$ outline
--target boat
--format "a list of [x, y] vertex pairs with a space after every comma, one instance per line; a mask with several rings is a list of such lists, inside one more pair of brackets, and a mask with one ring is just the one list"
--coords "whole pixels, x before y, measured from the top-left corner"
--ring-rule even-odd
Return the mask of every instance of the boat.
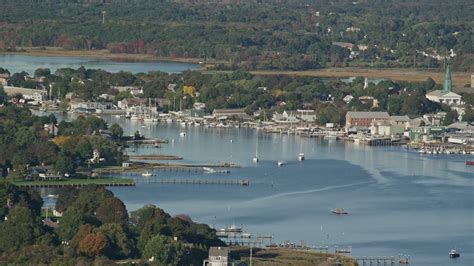
[[466, 161], [466, 165], [474, 166], [474, 161]]
[[335, 214], [341, 215], [344, 214], [348, 214], [348, 213], [345, 209], [341, 208], [334, 208], [336, 209], [332, 209], [331, 212]]
[[298, 156], [298, 160], [300, 161], [304, 161], [305, 160], [305, 156], [304, 153], [299, 153]]
[[282, 161], [278, 161], [277, 165], [280, 167], [281, 166], [283, 166], [284, 162]]
[[180, 136], [183, 137], [187, 136], [186, 135], [186, 132], [180, 132]]
[[153, 175], [149, 172], [147, 171], [143, 173], [142, 174], [143, 177], [149, 177]]
[[449, 253], [449, 257], [452, 258], [456, 258], [460, 257], [460, 253], [454, 249], [452, 249]]
[[252, 161], [254, 162], [252, 163], [257, 163], [259, 162], [258, 153], [258, 136], [257, 134], [256, 146], [255, 157], [253, 157]]

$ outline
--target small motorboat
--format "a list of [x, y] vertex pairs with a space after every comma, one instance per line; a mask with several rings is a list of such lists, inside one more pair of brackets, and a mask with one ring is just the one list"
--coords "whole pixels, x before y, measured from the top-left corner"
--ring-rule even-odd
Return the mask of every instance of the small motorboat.
[[449, 253], [449, 257], [452, 258], [456, 258], [460, 257], [460, 253], [454, 249], [452, 249]]
[[147, 171], [143, 173], [142, 174], [143, 177], [148, 177], [152, 176], [152, 173], [151, 173]]
[[253, 163], [258, 163], [259, 162], [259, 158], [256, 156], [252, 159]]
[[348, 213], [345, 209], [341, 208], [334, 208], [336, 209], [332, 209], [331, 212], [335, 214], [341, 215], [345, 214], [349, 214]]
[[186, 136], [186, 132], [181, 132], [180, 135], [181, 137], [185, 137]]
[[466, 161], [466, 165], [473, 166], [474, 166], [474, 161]]
[[277, 165], [280, 167], [284, 165], [284, 162], [282, 161], [278, 161]]
[[305, 154], [303, 153], [299, 153], [298, 156], [298, 160], [300, 161], [304, 161], [305, 159]]

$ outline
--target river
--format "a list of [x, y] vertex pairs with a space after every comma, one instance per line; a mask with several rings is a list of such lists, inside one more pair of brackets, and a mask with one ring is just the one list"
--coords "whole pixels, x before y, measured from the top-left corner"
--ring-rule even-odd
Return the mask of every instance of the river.
[[[183, 173], [175, 172], [155, 172], [152, 178], [161, 179], [195, 178], [206, 179], [250, 179], [250, 186], [139, 184], [132, 188], [111, 188], [113, 192], [124, 201], [130, 212], [146, 204], [154, 204], [174, 215], [186, 213], [196, 221], [220, 228], [232, 224], [243, 224], [248, 231], [255, 234], [272, 234], [277, 242], [288, 240], [299, 243], [300, 239], [313, 246], [329, 245], [333, 251], [335, 246], [352, 248], [354, 256], [396, 256], [400, 254], [411, 255], [411, 265], [471, 265], [474, 260], [474, 179], [473, 168], [464, 164], [471, 155], [424, 155], [399, 147], [369, 147], [352, 143], [282, 134], [269, 134], [246, 128], [224, 128], [184, 127], [177, 124], [149, 124], [113, 117], [104, 117], [109, 124], [118, 123], [124, 128], [125, 134], [132, 134], [137, 130], [149, 137], [167, 138], [171, 142], [160, 148], [138, 148], [129, 154], [149, 154], [153, 153], [182, 156], [187, 163], [204, 163], [231, 162], [239, 164], [241, 168], [232, 169], [230, 174]], [[451, 248], [457, 248], [462, 257], [452, 261], [447, 256]], [[333, 215], [330, 210], [336, 207], [345, 208], [350, 214], [342, 216]], [[260, 161], [257, 165], [252, 162], [257, 144]], [[297, 153], [305, 152], [306, 160], [302, 162], [297, 161]], [[279, 160], [286, 161], [281, 168], [276, 165]], [[179, 132], [187, 132], [186, 136], [181, 137]]]
[[125, 71], [134, 73], [154, 71], [160, 71], [170, 73], [179, 73], [188, 70], [196, 70], [200, 68], [198, 64], [164, 61], [129, 62], [117, 61], [109, 59], [90, 57], [53, 56], [46, 56], [7, 54], [0, 54], [0, 67], [6, 68], [12, 73], [18, 73], [24, 71], [32, 75], [37, 68], [49, 68], [53, 74], [58, 68], [72, 68], [76, 69], [83, 66], [87, 69], [101, 69], [113, 73], [121, 71]]

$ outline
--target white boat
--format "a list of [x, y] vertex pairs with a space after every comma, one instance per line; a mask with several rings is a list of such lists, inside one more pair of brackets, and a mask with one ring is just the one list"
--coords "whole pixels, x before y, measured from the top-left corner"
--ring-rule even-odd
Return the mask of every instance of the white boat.
[[217, 172], [215, 170], [215, 169], [208, 167], [203, 167], [204, 172], [210, 174]]
[[170, 118], [167, 118], [166, 121], [167, 123], [171, 123], [174, 121]]
[[149, 177], [153, 175], [149, 172], [147, 171], [143, 173], [142, 174], [143, 177]]
[[186, 132], [180, 132], [180, 136], [183, 137], [187, 136], [186, 135]]
[[284, 162], [282, 161], [278, 161], [277, 165], [279, 166], [279, 167], [284, 165]]
[[305, 160], [305, 156], [304, 153], [299, 153], [298, 156], [298, 160], [301, 161]]
[[252, 163], [257, 163], [259, 162], [258, 153], [258, 136], [257, 134], [256, 146], [255, 157], [253, 157], [252, 161], [254, 162]]
[[460, 253], [458, 252], [454, 249], [452, 249], [449, 253], [449, 257], [452, 258], [456, 258], [460, 257]]
[[424, 154], [427, 152], [423, 149], [421, 149], [417, 151], [420, 152], [418, 153]]

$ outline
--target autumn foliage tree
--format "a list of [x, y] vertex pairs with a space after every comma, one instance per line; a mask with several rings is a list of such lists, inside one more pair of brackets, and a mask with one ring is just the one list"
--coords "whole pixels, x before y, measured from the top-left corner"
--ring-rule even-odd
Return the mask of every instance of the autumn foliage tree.
[[85, 255], [92, 257], [103, 255], [108, 246], [108, 243], [107, 238], [103, 233], [99, 232], [95, 233], [91, 233], [87, 235], [79, 242], [78, 249], [79, 252]]

